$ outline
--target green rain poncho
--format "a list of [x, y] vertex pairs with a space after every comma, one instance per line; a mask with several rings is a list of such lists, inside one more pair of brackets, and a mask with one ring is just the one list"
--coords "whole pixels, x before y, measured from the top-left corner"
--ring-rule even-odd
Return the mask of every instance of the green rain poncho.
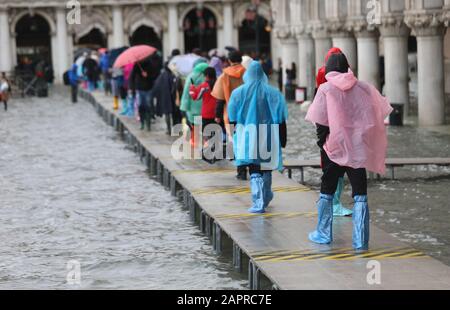
[[193, 100], [189, 93], [191, 84], [197, 86], [204, 82], [205, 78], [204, 76], [204, 72], [208, 67], [208, 63], [198, 63], [194, 68], [193, 72], [187, 77], [181, 100], [180, 110], [186, 112], [188, 120], [191, 124], [197, 125], [201, 125], [201, 118], [202, 100]]

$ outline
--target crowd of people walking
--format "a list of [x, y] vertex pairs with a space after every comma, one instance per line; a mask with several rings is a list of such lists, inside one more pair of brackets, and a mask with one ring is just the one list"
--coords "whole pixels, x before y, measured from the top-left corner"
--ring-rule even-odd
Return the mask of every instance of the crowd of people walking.
[[[185, 56], [175, 49], [164, 64], [159, 53], [152, 51], [135, 61], [121, 62], [121, 66], [116, 66], [119, 57], [127, 51], [127, 47], [110, 51], [94, 52], [80, 56], [67, 73], [67, 84], [71, 85], [73, 102], [77, 101], [78, 88], [81, 83], [89, 91], [98, 88], [101, 79], [106, 94], [112, 93], [114, 109], [119, 109], [120, 101], [122, 106], [121, 114], [136, 118], [140, 121], [142, 130], [151, 130], [151, 124], [157, 116], [164, 117], [168, 135], [172, 135], [174, 126], [184, 123], [187, 129], [186, 137], [191, 147], [205, 149], [212, 136], [226, 145], [233, 145], [233, 159], [237, 168], [237, 180], [247, 180], [249, 172], [252, 200], [251, 213], [265, 213], [274, 197], [272, 190], [272, 171], [282, 170], [282, 148], [286, 147], [287, 135], [288, 108], [283, 94], [276, 88], [270, 85], [268, 76], [273, 71], [266, 60], [256, 61], [232, 48], [226, 57], [215, 49], [205, 58], [197, 49]], [[348, 64], [347, 58], [340, 49], [332, 48], [317, 76], [317, 93], [305, 119], [316, 126], [323, 173], [320, 195], [317, 205], [318, 213], [317, 229], [309, 235], [310, 241], [321, 244], [331, 243], [333, 239], [332, 228], [333, 216], [353, 216], [353, 245], [355, 249], [367, 249], [369, 240], [369, 218], [366, 170], [384, 174], [387, 142], [384, 120], [392, 111], [390, 104], [373, 86], [357, 80]], [[355, 203], [353, 210], [345, 209], [340, 202], [344, 174], [350, 179]], [[293, 63], [293, 69], [287, 70], [289, 79], [295, 79], [296, 68]], [[219, 127], [219, 131], [208, 130], [208, 126]], [[213, 164], [217, 158], [203, 158]], [[223, 148], [216, 148], [217, 153], [223, 152]], [[138, 57], [137, 48], [134, 55]]]

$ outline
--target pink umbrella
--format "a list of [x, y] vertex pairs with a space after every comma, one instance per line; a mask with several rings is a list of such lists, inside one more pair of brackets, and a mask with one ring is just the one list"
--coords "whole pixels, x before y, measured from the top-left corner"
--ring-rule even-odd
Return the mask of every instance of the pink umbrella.
[[120, 68], [130, 64], [138, 62], [154, 54], [157, 50], [156, 48], [146, 45], [138, 45], [128, 49], [120, 55], [117, 59], [114, 64], [114, 68]]

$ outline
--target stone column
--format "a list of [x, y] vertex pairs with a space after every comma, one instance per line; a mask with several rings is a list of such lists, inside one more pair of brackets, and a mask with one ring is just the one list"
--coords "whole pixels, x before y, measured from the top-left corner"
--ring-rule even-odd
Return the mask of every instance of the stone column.
[[334, 34], [333, 35], [332, 43], [333, 41], [333, 47], [340, 48], [347, 58], [350, 66], [354, 73], [357, 74], [358, 70], [357, 49], [356, 42], [354, 38], [351, 34], [346, 32], [343, 32]]
[[114, 48], [118, 48], [124, 46], [125, 44], [124, 30], [123, 19], [122, 7], [119, 5], [114, 5], [112, 9], [113, 15], [113, 43], [109, 45]]
[[377, 31], [372, 31], [362, 30], [355, 33], [357, 40], [358, 62], [358, 78], [362, 81], [368, 82], [380, 90], [380, 81], [379, 58], [379, 39]]
[[67, 37], [68, 36], [65, 10], [62, 8], [57, 8], [56, 11], [56, 40], [58, 48], [57, 50], [58, 58], [58, 71], [55, 70], [55, 78], [57, 82], [61, 82], [63, 73], [68, 70], [70, 65], [69, 62], [68, 44]]
[[426, 14], [425, 15], [406, 17], [407, 24], [413, 27], [417, 37], [418, 51], [418, 114], [420, 126], [436, 126], [445, 124], [445, 86], [443, 45], [443, 41], [445, 30], [443, 25], [438, 22], [434, 16]]
[[384, 42], [385, 64], [385, 94], [391, 103], [405, 104], [404, 105], [405, 116], [408, 114], [409, 106], [409, 76], [408, 53], [408, 38], [410, 31], [408, 27], [400, 20], [394, 20], [391, 19], [382, 21], [382, 25], [380, 29]]
[[233, 25], [234, 25], [233, 16], [233, 12], [232, 3], [228, 2], [224, 2], [226, 3], [223, 3], [223, 17], [224, 21], [223, 30], [223, 37], [224, 47], [227, 46], [233, 46], [233, 34], [234, 30]]
[[16, 56], [17, 54], [16, 38], [16, 34], [15, 33], [11, 33], [10, 46], [11, 46], [12, 64], [13, 64], [12, 67], [14, 67], [18, 65], [18, 61]]
[[[281, 47], [281, 54], [283, 73], [283, 84], [284, 86], [287, 80], [286, 71], [287, 68], [291, 68], [293, 62], [295, 62], [298, 69], [298, 46], [297, 41], [294, 36], [289, 26], [284, 25], [277, 28], [276, 31], [276, 35], [279, 40]], [[298, 78], [298, 71], [297, 76]]]
[[0, 44], [1, 48], [0, 57], [0, 71], [4, 72], [8, 72], [12, 71], [13, 66], [12, 51], [10, 33], [10, 27], [8, 19], [8, 13], [6, 8], [0, 8]]
[[[292, 67], [292, 63], [295, 63], [298, 69], [299, 64], [298, 63], [298, 45], [296, 39], [291, 37], [286, 38], [281, 40], [282, 48], [283, 73], [283, 85], [285, 85], [287, 80], [286, 69]], [[298, 79], [298, 71], [297, 73], [297, 81]]]
[[332, 46], [332, 41], [327, 31], [323, 29], [319, 30], [318, 31], [317, 29], [312, 32], [312, 36], [314, 40], [315, 48], [315, 72], [316, 74], [319, 70], [324, 64], [324, 62], [326, 55]]
[[314, 42], [310, 34], [306, 32], [304, 28], [298, 27], [296, 29], [296, 36], [298, 43], [298, 48], [299, 56], [298, 67], [299, 71], [298, 80], [298, 86], [307, 88], [307, 95], [308, 99], [312, 99], [314, 95], [315, 87], [315, 61], [314, 57], [315, 52], [314, 47]]
[[58, 45], [57, 31], [52, 31], [50, 32], [51, 44], [51, 57], [52, 65], [55, 75], [55, 82], [57, 83], [62, 81], [62, 76], [59, 76], [58, 72], [61, 72], [61, 63], [59, 59], [60, 54], [61, 54], [60, 50], [63, 48]]
[[166, 52], [169, 54], [175, 49], [179, 49], [179, 43], [178, 16], [178, 11], [177, 4], [173, 3], [168, 5], [168, 24], [169, 46], [169, 50]]

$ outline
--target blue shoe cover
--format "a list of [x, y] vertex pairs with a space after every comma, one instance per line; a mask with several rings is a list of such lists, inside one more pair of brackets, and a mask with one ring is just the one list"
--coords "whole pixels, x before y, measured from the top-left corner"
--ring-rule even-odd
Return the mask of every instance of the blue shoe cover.
[[127, 116], [132, 117], [136, 116], [135, 115], [135, 103], [133, 99], [132, 98], [128, 98], [128, 111]]
[[248, 211], [251, 213], [260, 214], [265, 213], [264, 202], [264, 185], [263, 176], [260, 174], [252, 174], [251, 177], [250, 183], [252, 196], [252, 200], [253, 206]]
[[333, 203], [333, 215], [336, 217], [344, 217], [352, 215], [353, 211], [346, 208], [344, 208], [340, 200], [344, 186], [344, 180], [343, 178], [339, 178], [339, 180], [336, 192], [334, 196]]
[[355, 203], [353, 213], [353, 248], [357, 250], [367, 250], [369, 245], [369, 227], [370, 219], [367, 196], [354, 196]]
[[129, 105], [127, 104], [127, 100], [122, 100], [122, 113], [121, 111], [120, 115], [127, 115], [129, 110]]
[[273, 199], [274, 198], [274, 194], [272, 190], [272, 172], [270, 171], [271, 172], [266, 172], [263, 174], [264, 188], [264, 207], [267, 208], [270, 203]]
[[309, 234], [309, 238], [312, 242], [320, 244], [328, 244], [332, 242], [332, 226], [333, 216], [332, 212], [333, 208], [332, 204], [333, 202], [333, 196], [331, 195], [320, 194], [320, 198], [317, 203], [318, 213], [318, 222], [316, 231]]

